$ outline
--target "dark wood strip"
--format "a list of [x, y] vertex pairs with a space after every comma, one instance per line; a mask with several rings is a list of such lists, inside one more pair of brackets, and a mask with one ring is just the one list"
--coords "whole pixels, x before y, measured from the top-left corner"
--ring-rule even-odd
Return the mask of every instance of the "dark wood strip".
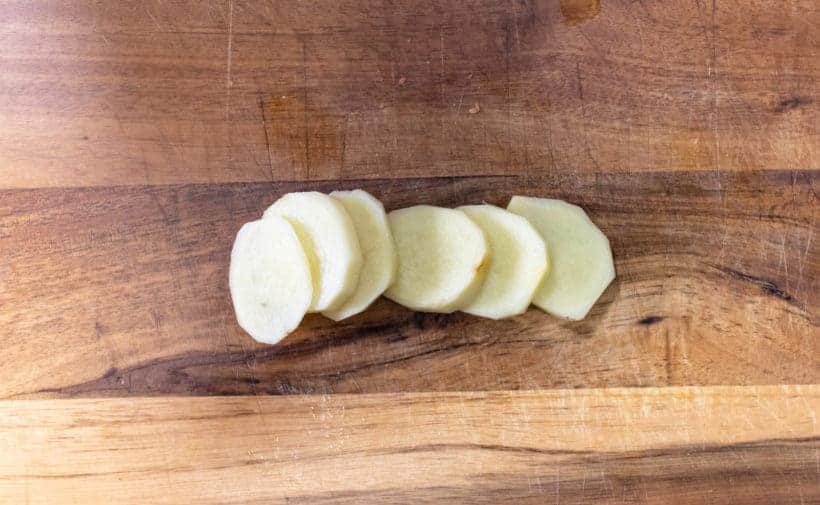
[[[818, 172], [764, 172], [711, 175], [663, 172], [639, 175], [612, 174], [591, 176], [446, 178], [308, 183], [196, 185], [0, 191], [0, 340], [7, 357], [0, 369], [0, 395], [62, 396], [264, 394], [515, 389], [567, 387], [809, 383], [820, 381], [817, 347], [820, 248], [815, 240]], [[487, 201], [501, 205], [517, 193], [563, 198], [583, 205], [611, 239], [618, 277], [584, 322], [562, 322], [536, 310], [505, 321], [488, 321], [463, 314], [439, 315], [413, 313], [382, 299], [365, 313], [336, 325], [320, 316], [308, 316], [300, 329], [276, 347], [255, 344], [235, 323], [227, 288], [228, 255], [237, 229], [286, 191], [311, 189], [366, 188], [392, 208], [423, 202], [450, 206]]]
[[164, 2], [141, 6], [73, 1], [11, 0], [0, 5], [0, 187], [95, 186], [278, 180], [563, 173], [612, 171], [803, 169], [820, 167], [817, 138], [820, 68], [815, 30], [820, 17], [815, 0], [779, 1], [662, 2], [545, 0], [534, 2], [422, 0], [373, 1], [253, 2], [218, 0], [204, 3]]

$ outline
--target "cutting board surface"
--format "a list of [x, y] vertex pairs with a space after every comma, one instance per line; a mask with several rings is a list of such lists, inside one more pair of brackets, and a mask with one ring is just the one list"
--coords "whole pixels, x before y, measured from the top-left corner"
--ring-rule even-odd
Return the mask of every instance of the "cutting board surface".
[[[603, 502], [729, 501], [752, 503], [819, 501], [818, 430], [820, 247], [817, 237], [820, 100], [820, 11], [815, 1], [468, 1], [390, 2], [3, 2], [0, 8], [0, 365], [0, 502], [106, 501], [110, 497], [212, 503], [299, 499], [312, 502], [413, 500]], [[581, 205], [610, 238], [618, 276], [584, 322], [561, 321], [536, 310], [506, 321], [415, 313], [386, 300], [339, 324], [313, 314], [278, 347], [256, 344], [235, 323], [227, 288], [228, 255], [236, 231], [287, 191], [365, 188], [393, 209], [419, 203], [454, 206], [485, 201], [503, 206], [514, 193], [559, 198]], [[226, 482], [251, 476], [278, 484], [237, 489]], [[374, 468], [402, 468], [408, 479], [395, 482]], [[143, 449], [128, 445], [130, 438], [153, 435]], [[185, 439], [177, 454], [156, 451]], [[146, 495], [145, 485], [158, 479], [165, 484]], [[35, 455], [48, 449], [60, 456], [48, 461]]]

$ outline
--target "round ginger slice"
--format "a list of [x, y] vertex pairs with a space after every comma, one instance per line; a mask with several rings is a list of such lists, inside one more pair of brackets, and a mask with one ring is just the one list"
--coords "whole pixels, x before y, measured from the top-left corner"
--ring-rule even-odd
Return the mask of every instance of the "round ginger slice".
[[559, 200], [518, 196], [513, 196], [507, 209], [526, 218], [536, 229], [547, 244], [552, 269], [536, 291], [532, 303], [552, 315], [573, 320], [583, 319], [606, 288], [615, 277], [614, 263], [609, 242], [607, 238], [580, 207]]
[[397, 264], [396, 250], [385, 211], [381, 202], [364, 190], [358, 189], [351, 191], [333, 191], [330, 196], [340, 201], [352, 219], [358, 238], [364, 261], [356, 289], [352, 295], [337, 309], [322, 312], [326, 317], [338, 321], [362, 312], [391, 285], [395, 277]]
[[548, 260], [546, 246], [543, 239], [528, 221], [523, 217], [496, 206], [486, 204], [458, 207], [483, 230], [488, 241], [492, 257], [484, 282], [477, 296], [461, 310], [466, 313], [492, 319], [500, 319], [524, 313], [528, 307], [537, 289], [548, 269]]
[[480, 228], [461, 211], [426, 205], [420, 205], [390, 212], [388, 218], [395, 242], [398, 256], [398, 269], [395, 282], [385, 293], [386, 297], [404, 306], [417, 311], [448, 313], [461, 309], [476, 296], [482, 284], [489, 259], [489, 250], [486, 239]]
[[284, 195], [265, 211], [263, 219], [275, 216], [283, 217], [292, 224], [309, 261], [313, 282], [313, 299], [309, 311], [314, 312], [334, 310], [343, 304], [356, 290], [363, 261], [361, 250], [352, 220], [342, 204], [337, 200], [320, 192], [297, 192]]
[[272, 217], [267, 219], [248, 222], [238, 232], [232, 248], [229, 272], [229, 284], [231, 296], [238, 323], [253, 338], [261, 343], [275, 344], [297, 328], [310, 305], [313, 293], [309, 263], [293, 227], [284, 218]]

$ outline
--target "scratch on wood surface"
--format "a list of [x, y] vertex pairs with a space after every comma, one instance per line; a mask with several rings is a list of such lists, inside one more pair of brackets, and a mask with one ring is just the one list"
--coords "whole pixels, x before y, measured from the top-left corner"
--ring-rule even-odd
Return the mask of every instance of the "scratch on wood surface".
[[602, 465], [599, 469], [600, 476], [603, 483], [603, 485], [604, 489], [607, 494], [611, 492], [610, 489], [609, 480], [606, 475], [606, 473], [603, 466]]
[[309, 180], [311, 177], [310, 154], [310, 140], [309, 123], [308, 88], [307, 45], [306, 40], [302, 40], [302, 52], [303, 82], [303, 98], [304, 116], [303, 114], [305, 144], [304, 148], [305, 156], [305, 170], [306, 176]]
[[550, 160], [550, 169], [555, 169], [556, 165], [554, 153], [552, 125], [552, 103], [549, 89], [546, 90], [546, 99], [548, 114], [546, 114], [546, 138], [548, 155]]
[[507, 142], [506, 149], [506, 161], [505, 174], [512, 174], [512, 114], [511, 73], [510, 63], [511, 57], [511, 36], [509, 23], [505, 23], [504, 30], [504, 65], [505, 87], [506, 128], [506, 138]]
[[[717, 14], [717, 0], [712, 0], [711, 15], [711, 54], [709, 72], [709, 77], [711, 82], [713, 99], [712, 102], [712, 111], [713, 117], [712, 126], [715, 145], [714, 163], [719, 176], [720, 168], [720, 154], [718, 126], [718, 74], [717, 51], [717, 22], [716, 18]], [[720, 185], [720, 178], [718, 182]]]
[[670, 338], [670, 333], [668, 329], [664, 330], [665, 344], [665, 368], [667, 385], [669, 386], [674, 385], [673, 374], [673, 367], [672, 348]]
[[161, 31], [161, 27], [156, 18], [150, 10], [150, 9], [146, 7], [145, 11], [148, 16], [152, 21], [156, 27], [157, 31]]
[[234, 5], [233, 0], [230, 0], [228, 14], [228, 34], [227, 47], [226, 70], [226, 93], [225, 116], [226, 123], [229, 118], [229, 111], [231, 99], [232, 81], [232, 49], [233, 27], [233, 9]]
[[804, 280], [803, 273], [805, 264], [808, 258], [810, 248], [813, 237], [813, 234], [815, 226], [815, 221], [813, 216], [811, 226], [808, 227], [807, 237], [805, 241], [805, 245], [801, 259], [799, 265], [798, 279], [798, 283], [801, 284]]
[[270, 180], [275, 180], [275, 174], [273, 170], [271, 152], [270, 139], [267, 127], [267, 120], [265, 112], [265, 104], [261, 93], [258, 97], [258, 102], [260, 110], [260, 114], [265, 141], [268, 164], [268, 169]]
[[347, 147], [347, 135], [349, 124], [349, 114], [344, 114], [344, 118], [341, 139], [341, 149], [340, 160], [339, 179], [344, 180], [347, 178], [345, 172], [345, 158]]
[[26, 505], [29, 505], [30, 501], [30, 493], [29, 482], [30, 480], [29, 463], [27, 456], [26, 458], [23, 458], [23, 470], [25, 475], [23, 480], [24, 492], [24, 496]]
[[516, 45], [517, 50], [520, 51], [521, 49], [519, 29], [518, 19], [517, 0], [511, 0], [510, 4], [512, 8], [512, 18], [513, 22]]
[[[260, 416], [263, 418], [261, 405], [258, 399], [259, 392], [256, 386], [260, 381], [256, 376], [253, 367], [255, 363], [255, 357], [253, 353], [249, 353], [242, 342], [243, 338], [239, 338], [238, 342], [244, 356], [243, 362], [247, 369], [249, 374], [251, 391], [256, 400], [256, 401]], [[222, 327], [227, 331], [228, 325], [227, 316], [223, 315]], [[238, 376], [238, 370], [237, 372], [237, 378]]]
[[440, 89], [440, 93], [442, 104], [444, 104], [444, 100], [445, 94], [444, 90], [445, 78], [445, 66], [444, 45], [444, 41], [443, 26], [439, 26], [439, 46], [440, 56], [440, 81], [439, 85]]
[[722, 175], [720, 163], [719, 106], [718, 58], [717, 43], [717, 0], [712, 0], [711, 7], [711, 48], [710, 65], [708, 71], [712, 89], [712, 111], [711, 118], [714, 147], [714, 151], [713, 160], [719, 199], [721, 204], [723, 220], [718, 261], [722, 261], [726, 252], [728, 230], [727, 229], [726, 200], [722, 184]]
[[788, 269], [788, 263], [786, 245], [786, 240], [787, 230], [784, 230], [781, 235], [780, 240], [780, 256], [778, 269], [782, 269], [785, 275], [785, 287], [788, 291], [789, 286], [788, 283], [789, 278]]
[[[610, 65], [607, 59], [601, 51], [593, 42], [583, 29], [579, 27], [578, 31], [582, 36], [596, 56], [601, 68], [609, 68]], [[589, 133], [585, 128], [584, 133], [585, 138], [584, 147], [585, 154], [591, 162], [596, 172], [601, 172], [601, 168], [596, 157], [593, 153], [590, 144], [590, 138]], [[580, 67], [577, 61], [576, 66], [577, 87], [578, 96], [583, 106], [584, 99]], [[586, 123], [586, 107], [581, 106], [581, 115]]]
[[578, 61], [576, 61], [575, 70], [576, 76], [577, 90], [577, 94], [582, 103], [584, 102], [584, 95], [583, 90], [582, 79], [580, 69], [580, 65]]

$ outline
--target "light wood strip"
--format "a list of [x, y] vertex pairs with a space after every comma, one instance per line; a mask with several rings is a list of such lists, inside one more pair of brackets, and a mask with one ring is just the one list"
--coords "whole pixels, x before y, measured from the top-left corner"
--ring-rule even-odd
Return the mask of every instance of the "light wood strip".
[[0, 501], [7, 503], [316, 503], [610, 503], [816, 503], [820, 498], [820, 469], [817, 465], [820, 437], [816, 416], [820, 403], [819, 386], [743, 387], [584, 390], [574, 391], [251, 397], [0, 401]]

